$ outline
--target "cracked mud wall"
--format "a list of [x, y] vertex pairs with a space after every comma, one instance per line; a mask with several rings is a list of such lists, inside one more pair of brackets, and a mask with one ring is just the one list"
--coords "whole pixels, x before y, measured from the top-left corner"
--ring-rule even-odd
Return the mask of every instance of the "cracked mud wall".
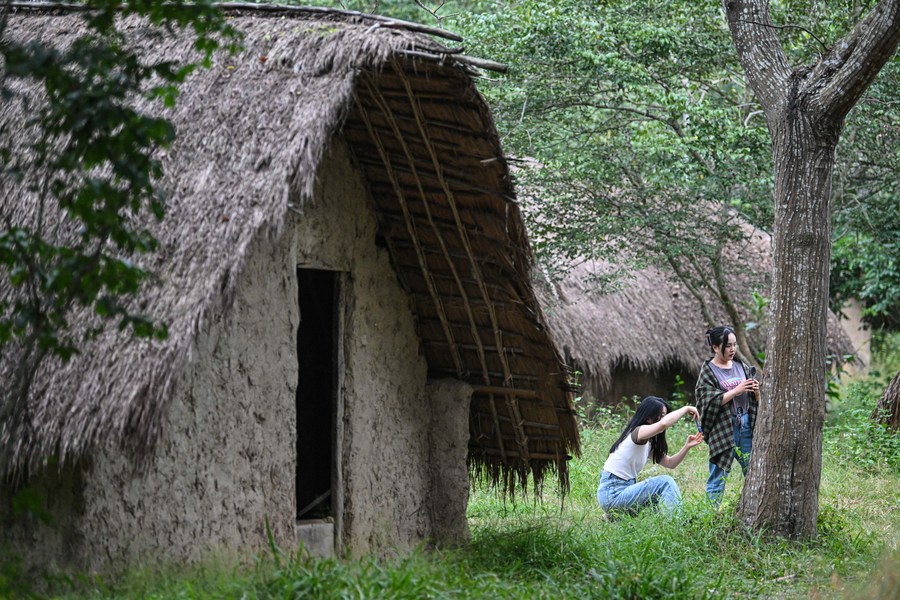
[[386, 251], [375, 244], [376, 218], [360, 176], [352, 168], [347, 149], [339, 143], [322, 164], [316, 205], [288, 217], [280, 240], [259, 239], [252, 251], [231, 313], [210, 316], [197, 340], [192, 361], [181, 374], [169, 405], [157, 451], [147, 474], [138, 478], [115, 446], [100, 447], [81, 468], [37, 478], [60, 526], [55, 529], [19, 523], [5, 529], [0, 541], [10, 541], [26, 563], [113, 572], [127, 565], [192, 562], [214, 556], [251, 558], [254, 551], [266, 548], [265, 523], [267, 519], [281, 547], [294, 549], [295, 502], [296, 334], [299, 318], [296, 272], [297, 265], [342, 272], [338, 444], [341, 545], [350, 554], [401, 555], [425, 540], [466, 540], [465, 508], [468, 486], [465, 462], [469, 388], [457, 383], [442, 391], [426, 390], [427, 367], [421, 349], [409, 298], [401, 288]]
[[[433, 489], [434, 429], [448, 429], [442, 421], [436, 423], [426, 385], [427, 367], [416, 331], [410, 300], [399, 284], [386, 250], [375, 245], [376, 219], [361, 178], [352, 170], [346, 148], [338, 144], [323, 165], [316, 209], [294, 218], [298, 228], [298, 262], [345, 272], [342, 295], [341, 338], [342, 354], [340, 444], [342, 515], [342, 546], [353, 555], [368, 553], [389, 555], [405, 553], [426, 539], [446, 534], [446, 526], [435, 529], [433, 502], [435, 496], [452, 497], [464, 514], [468, 487], [464, 454], [439, 454], [456, 463], [455, 494]], [[453, 414], [457, 422], [465, 423], [460, 443], [465, 449], [468, 437], [468, 398], [463, 392], [455, 408], [442, 410], [441, 415]], [[467, 527], [455, 521], [462, 529], [453, 538], [466, 537]]]

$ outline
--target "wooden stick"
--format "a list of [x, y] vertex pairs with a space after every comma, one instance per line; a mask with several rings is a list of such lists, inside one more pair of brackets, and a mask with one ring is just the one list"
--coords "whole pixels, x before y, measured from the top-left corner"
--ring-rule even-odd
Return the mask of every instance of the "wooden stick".
[[475, 392], [502, 395], [510, 395], [510, 394], [524, 398], [538, 398], [537, 392], [533, 390], [510, 388], [497, 386], [479, 385], [471, 384]]
[[[455, 347], [456, 343], [446, 317], [441, 307], [440, 298], [433, 280], [431, 279], [424, 253], [419, 245], [414, 223], [407, 217], [407, 225], [409, 236], [415, 247], [420, 267], [443, 327], [444, 333], [449, 343], [451, 356], [456, 367], [457, 377], [461, 378], [464, 371], [461, 357]], [[394, 186], [396, 195], [404, 214], [408, 214], [408, 208], [404, 194], [392, 172], [392, 166], [388, 155], [379, 137], [373, 130], [369, 132], [384, 163], [385, 169]], [[363, 80], [370, 93], [375, 92], [369, 76], [364, 76]], [[370, 121], [365, 110], [360, 107], [360, 116], [369, 127]]]
[[[426, 145], [436, 174], [446, 194], [447, 199], [455, 220], [462, 244], [471, 262], [471, 273], [478, 283], [482, 296], [485, 301], [494, 333], [495, 345], [498, 349], [503, 347], [498, 321], [495, 310], [490, 301], [490, 296], [484, 284], [480, 266], [474, 255], [465, 227], [462, 222], [454, 196], [449, 184], [443, 178], [443, 170], [434, 147], [430, 144], [430, 140], [421, 110], [415, 98], [410, 81], [406, 74], [398, 69], [399, 74], [406, 89], [422, 138]], [[513, 428], [517, 435], [517, 441], [522, 458], [527, 464], [528, 448], [528, 441], [523, 428], [517, 423], [513, 423]], [[522, 421], [521, 415], [515, 395], [505, 395], [507, 408], [518, 421]], [[503, 370], [503, 382], [512, 382], [512, 374], [506, 357], [501, 350], [498, 354]]]
[[484, 59], [475, 58], [460, 54], [453, 55], [445, 54], [438, 54], [416, 50], [402, 50], [398, 52], [407, 57], [422, 59], [442, 64], [446, 64], [450, 60], [487, 70], [503, 73], [508, 72], [508, 66], [504, 64]]

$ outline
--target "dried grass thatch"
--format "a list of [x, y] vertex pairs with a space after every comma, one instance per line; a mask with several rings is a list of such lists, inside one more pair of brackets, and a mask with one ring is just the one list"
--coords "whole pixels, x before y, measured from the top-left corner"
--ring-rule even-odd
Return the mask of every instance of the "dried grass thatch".
[[[566, 360], [583, 373], [583, 393], [602, 402], [616, 403], [620, 398], [610, 396], [610, 389], [628, 387], [612, 385], [616, 370], [623, 368], [655, 376], [679, 371], [689, 383], [695, 381], [701, 363], [710, 356], [705, 343], [705, 332], [711, 325], [706, 323], [698, 301], [687, 287], [660, 269], [651, 266], [630, 274], [616, 291], [605, 293], [598, 290], [594, 280], [613, 271], [610, 265], [594, 261], [585, 261], [574, 268], [558, 283], [542, 288], [541, 301], [558, 344], [564, 349]], [[751, 269], [728, 269], [728, 292], [740, 305], [738, 310], [745, 321], [753, 321], [751, 292], [755, 291], [765, 297], [769, 295], [772, 266], [771, 237], [766, 232], [745, 226], [746, 243], [727, 247], [725, 256], [732, 261], [741, 261]], [[843, 356], [854, 353], [852, 345], [834, 313], [829, 313], [827, 325], [827, 350], [839, 363]], [[715, 325], [730, 322], [721, 304], [708, 290], [704, 296], [716, 319]], [[766, 340], [766, 323], [748, 333], [756, 348], [763, 348]]]
[[[251, 243], [258, 236], [279, 236], [289, 207], [312, 203], [317, 166], [334, 138], [344, 136], [371, 192], [380, 222], [379, 238], [389, 250], [400, 281], [411, 296], [431, 377], [453, 376], [473, 384], [469, 448], [470, 472], [512, 489], [532, 476], [538, 486], [547, 472], [556, 470], [564, 487], [568, 484], [566, 460], [580, 449], [566, 373], [531, 287], [532, 257], [499, 139], [487, 107], [475, 88], [469, 60], [410, 26], [380, 18], [334, 11], [267, 7], [260, 9], [231, 8], [231, 24], [244, 35], [244, 49], [236, 56], [218, 55], [212, 68], [195, 73], [183, 86], [177, 107], [166, 114], [177, 126], [178, 140], [164, 158], [169, 205], [166, 221], [155, 229], [161, 249], [145, 262], [162, 277], [141, 299], [148, 312], [169, 324], [169, 338], [161, 344], [138, 340], [108, 332], [67, 365], [46, 364], [27, 403], [33, 434], [7, 441], [6, 471], [43, 464], [50, 456], [64, 462], [78, 459], [102, 441], [115, 440], [137, 460], [152, 454], [177, 375], [190, 359], [195, 338], [212, 312], [228, 310]], [[18, 7], [10, 16], [8, 34], [52, 44], [69, 45], [84, 29], [79, 15], [71, 10]], [[143, 23], [129, 18], [122, 23], [130, 41], [150, 60], [194, 60], [188, 36], [157, 36]], [[3, 214], [33, 219], [34, 199], [3, 181]], [[22, 123], [21, 107], [6, 103], [0, 116], [4, 123]], [[0, 366], [6, 374], [14, 365], [7, 351]]]

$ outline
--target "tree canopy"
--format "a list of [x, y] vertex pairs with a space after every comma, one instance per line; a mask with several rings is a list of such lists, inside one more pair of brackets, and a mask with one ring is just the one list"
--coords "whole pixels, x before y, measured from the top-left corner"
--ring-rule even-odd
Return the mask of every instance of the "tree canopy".
[[[773, 215], [771, 147], [761, 107], [748, 87], [731, 40], [720, 3], [713, 0], [657, 5], [620, 0], [599, 3], [576, 0], [347, 1], [321, 3], [415, 20], [433, 20], [464, 35], [468, 53], [509, 64], [509, 74], [482, 79], [482, 89], [491, 104], [509, 155], [527, 160], [519, 172], [536, 249], [548, 268], [585, 256], [611, 259], [624, 271], [650, 260], [693, 286], [715, 285], [715, 265], [723, 243], [741, 243], [742, 234], [733, 229], [739, 220], [771, 232]], [[861, 298], [872, 321], [896, 326], [900, 287], [895, 245], [900, 236], [897, 213], [900, 164], [898, 104], [893, 95], [900, 80], [900, 58], [895, 56], [847, 120], [835, 172], [835, 214], [832, 297], [835, 310], [849, 297]], [[876, 3], [872, 1], [781, 0], [770, 7], [777, 34], [793, 64], [813, 61]], [[709, 220], [709, 207], [729, 207], [725, 221]], [[749, 293], [732, 301], [755, 303]]]

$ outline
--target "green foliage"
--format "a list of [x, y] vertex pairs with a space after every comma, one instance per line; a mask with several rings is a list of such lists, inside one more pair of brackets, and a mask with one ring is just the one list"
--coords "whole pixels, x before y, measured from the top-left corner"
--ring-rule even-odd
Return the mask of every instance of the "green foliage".
[[900, 85], [900, 55], [895, 55], [882, 71], [865, 96], [849, 116], [838, 152], [838, 162], [834, 180], [835, 212], [831, 289], [833, 300], [838, 307], [847, 298], [858, 298], [863, 302], [868, 320], [874, 324], [900, 328], [900, 265], [897, 261], [900, 245], [900, 122], [897, 115], [896, 91]]
[[866, 407], [844, 408], [831, 425], [833, 435], [825, 443], [829, 444], [831, 453], [835, 459], [846, 461], [849, 467], [857, 468], [872, 473], [890, 469], [900, 474], [900, 436], [869, 418], [872, 412], [872, 405]]
[[838, 156], [839, 163], [835, 178], [836, 203], [835, 234], [836, 242], [833, 249], [831, 292], [836, 305], [850, 298], [857, 298], [863, 302], [867, 319], [875, 323], [900, 328], [900, 264], [896, 261], [900, 248], [900, 142], [900, 121], [897, 117], [896, 90], [900, 84], [900, 56], [895, 56], [886, 66], [867, 94], [848, 119], [847, 128]]
[[684, 405], [688, 394], [684, 391], [686, 383], [679, 373], [675, 377], [675, 382], [673, 385], [673, 390], [670, 398], [673, 404], [673, 408], [678, 408]]
[[[530, 0], [522, 2], [494, 2], [482, 13], [462, 13], [449, 21], [465, 35], [470, 52], [510, 64], [510, 75], [483, 80], [482, 88], [491, 105], [510, 154], [536, 159], [518, 174], [535, 249], [541, 259], [551, 264], [583, 256], [600, 256], [634, 268], [650, 261], [700, 289], [713, 279], [709, 265], [718, 262], [721, 247], [744, 242], [732, 219], [709, 219], [710, 208], [731, 209], [761, 229], [772, 228], [772, 161], [765, 119], [744, 81], [718, 2], [679, 2], [654, 5], [624, 1], [603, 2]], [[832, 290], [837, 303], [849, 297], [861, 297], [872, 320], [897, 325], [900, 288], [896, 241], [900, 235], [900, 125], [895, 94], [900, 81], [900, 57], [893, 58], [847, 120], [835, 172], [835, 241]], [[792, 64], [815, 62], [825, 46], [845, 35], [875, 2], [790, 0], [770, 5], [780, 38]]]
[[833, 247], [831, 294], [833, 308], [838, 311], [844, 302], [851, 299], [859, 299], [864, 305], [863, 315], [867, 320], [888, 325], [894, 328], [900, 327], [900, 257], [900, 210], [895, 201], [890, 208], [872, 213], [876, 215], [889, 215], [891, 210], [898, 223], [886, 226], [895, 237], [889, 242], [863, 232], [855, 232], [838, 239]]
[[[147, 65], [129, 45], [114, 21], [116, 13], [144, 15], [152, 25], [172, 29], [193, 28], [196, 47], [205, 61], [218, 46], [218, 37], [234, 35], [212, 3], [92, 1], [92, 11], [83, 13], [88, 30], [67, 48], [54, 48], [36, 41], [16, 41], [7, 36], [3, 24], [3, 102], [21, 102], [30, 109], [25, 131], [2, 131], [0, 151], [4, 175], [23, 184], [41, 203], [36, 223], [16, 226], [8, 214], [0, 235], [0, 269], [10, 285], [23, 291], [16, 303], [0, 305], [0, 346], [15, 338], [37, 343], [40, 350], [68, 358], [77, 350], [77, 341], [65, 335], [72, 305], [90, 306], [103, 318], [118, 318], [120, 328], [129, 327], [139, 336], [165, 336], [165, 326], [154, 325], [146, 316], [129, 313], [121, 298], [135, 293], [149, 273], [127, 257], [154, 249], [157, 243], [141, 222], [147, 215], [159, 220], [164, 215], [164, 198], [155, 183], [161, 175], [161, 165], [153, 153], [170, 145], [176, 133], [169, 121], [136, 111], [131, 104], [135, 92], [161, 99], [166, 106], [173, 105], [178, 86], [194, 67], [165, 61]], [[60, 219], [76, 235], [73, 243], [59, 240], [50, 232]], [[41, 98], [26, 96], [12, 86], [15, 81], [30, 82], [42, 88]], [[64, 214], [54, 218], [56, 207]]]
[[768, 161], [759, 158], [769, 147], [764, 123], [752, 110], [716, 3], [679, 3], [654, 6], [624, 2], [594, 3], [569, 0], [564, 2], [532, 1], [509, 3], [479, 15], [461, 15], [455, 21], [476, 53], [510, 64], [510, 76], [482, 85], [512, 155], [534, 157], [541, 166], [522, 173], [537, 250], [546, 257], [611, 256], [619, 260], [626, 249], [646, 260], [660, 261], [690, 255], [715, 259], [721, 244], [738, 242], [743, 234], [727, 221], [710, 223], [708, 203], [724, 204], [755, 216], [760, 225], [768, 222], [766, 199], [770, 185]]
[[866, 378], [853, 381], [842, 387], [826, 424], [826, 435], [823, 441], [826, 450], [837, 459], [846, 462], [848, 468], [855, 468], [871, 473], [887, 470], [900, 474], [900, 434], [891, 431], [871, 418], [873, 410], [891, 379], [900, 369], [900, 333], [876, 335], [873, 345], [873, 355], [878, 358]]

